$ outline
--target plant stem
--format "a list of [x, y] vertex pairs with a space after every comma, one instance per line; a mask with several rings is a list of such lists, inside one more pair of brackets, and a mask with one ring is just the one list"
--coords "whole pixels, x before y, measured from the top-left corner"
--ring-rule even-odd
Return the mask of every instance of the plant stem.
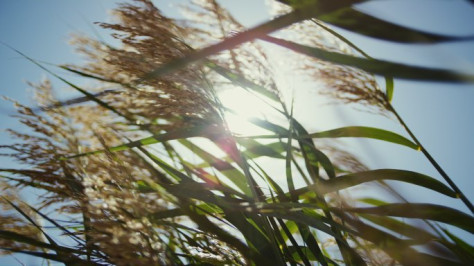
[[451, 187], [457, 194], [457, 195], [464, 203], [474, 215], [474, 206], [467, 198], [454, 182], [446, 173], [436, 161], [424, 147], [421, 143], [412, 132], [401, 117], [396, 111], [391, 104], [387, 102], [389, 110], [395, 115], [397, 119], [413, 140], [419, 147], [419, 148], [429, 161], [444, 179]]

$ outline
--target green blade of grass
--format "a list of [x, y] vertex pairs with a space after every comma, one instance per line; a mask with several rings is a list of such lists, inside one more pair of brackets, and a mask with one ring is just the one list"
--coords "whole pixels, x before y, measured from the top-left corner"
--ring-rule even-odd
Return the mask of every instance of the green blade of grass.
[[313, 138], [330, 138], [353, 137], [359, 137], [376, 139], [394, 143], [406, 146], [419, 151], [419, 147], [416, 144], [404, 137], [398, 134], [385, 130], [377, 128], [372, 127], [354, 126], [344, 127], [326, 131], [309, 134]]
[[[456, 198], [456, 193], [439, 181], [426, 175], [410, 171], [394, 169], [380, 169], [376, 170], [366, 171], [341, 176], [328, 180], [322, 180], [320, 185], [317, 188], [320, 193], [328, 193], [352, 187], [367, 182], [385, 180], [394, 180], [409, 183], [435, 191], [450, 197]], [[315, 184], [307, 187], [298, 189], [295, 193], [299, 194], [316, 189]]]
[[449, 248], [456, 254], [463, 259], [464, 263], [467, 265], [473, 261], [474, 261], [474, 247], [470, 244], [456, 236], [447, 230], [446, 229], [442, 229], [442, 230], [454, 243], [447, 248]]
[[269, 211], [262, 212], [262, 215], [279, 218], [296, 222], [298, 225], [298, 223], [309, 226], [328, 234], [336, 238], [338, 237], [332, 232], [331, 228], [319, 219], [315, 219], [311, 217], [309, 217], [301, 212], [289, 212], [275, 211], [267, 210]]
[[377, 207], [361, 208], [347, 208], [342, 210], [357, 213], [363, 213], [387, 216], [395, 216], [399, 217], [423, 219], [437, 221], [449, 224], [465, 230], [471, 233], [474, 233], [474, 217], [471, 216], [463, 212], [447, 207], [433, 204], [411, 203], [395, 203], [391, 204], [383, 205]]
[[225, 161], [219, 159], [199, 147], [188, 140], [184, 139], [181, 139], [180, 142], [182, 144], [192, 151], [195, 154], [201, 158], [206, 162], [213, 166], [218, 170], [224, 175], [248, 196], [251, 196], [251, 192], [247, 184], [246, 180], [245, 175], [235, 168], [229, 163]]
[[474, 83], [474, 75], [455, 72], [450, 70], [440, 69], [421, 67], [381, 60], [361, 58], [339, 53], [327, 51], [323, 49], [312, 47], [281, 39], [268, 36], [258, 37], [263, 40], [299, 53], [337, 64], [345, 65], [357, 68], [375, 74], [386, 76], [390, 76], [394, 78], [425, 81], [447, 82], [460, 83]]
[[346, 214], [339, 210], [334, 209], [333, 211], [339, 214], [344, 221], [352, 227], [356, 229], [357, 231], [356, 235], [371, 242], [403, 265], [462, 265], [461, 263], [443, 258], [420, 252], [410, 246], [412, 241], [403, 240], [377, 228], [366, 224], [360, 221], [348, 217]]
[[[318, 132], [313, 133], [305, 135], [294, 137], [300, 139], [309, 137], [314, 138], [333, 138], [354, 137], [369, 138], [381, 140], [398, 144], [406, 146], [415, 150], [419, 150], [419, 146], [410, 140], [396, 133], [389, 131], [377, 128], [372, 127], [356, 126], [349, 126], [326, 131]], [[281, 130], [273, 130], [278, 135], [268, 135], [252, 136], [247, 138], [286, 138], [288, 134], [287, 131]], [[257, 123], [255, 124], [270, 130], [272, 128], [262, 123]]]
[[249, 122], [253, 123], [253, 124], [262, 128], [270, 131], [277, 134], [271, 137], [288, 137], [289, 135], [289, 131], [285, 128], [281, 126], [262, 119], [253, 117], [254, 118], [249, 119]]
[[331, 162], [329, 158], [315, 146], [312, 139], [307, 135], [309, 135], [305, 128], [297, 121], [295, 119], [291, 119], [294, 125], [297, 132], [297, 140], [301, 143], [306, 159], [310, 159], [311, 163], [319, 162], [326, 172], [329, 178], [335, 178], [335, 172], [334, 167]]
[[281, 153], [284, 151], [277, 148], [281, 148], [282, 144], [278, 143], [263, 144], [249, 138], [239, 138], [237, 141], [238, 143], [246, 148], [245, 152], [249, 155], [249, 158], [255, 158], [263, 156], [265, 156], [278, 159], [283, 159], [285, 158]]
[[369, 37], [387, 41], [402, 43], [435, 43], [451, 41], [473, 40], [473, 36], [460, 37], [454, 36], [449, 36], [426, 32], [406, 27], [389, 22], [358, 11], [350, 7], [346, 7], [333, 12], [320, 16], [319, 19], [325, 22], [350, 31]]
[[414, 226], [408, 224], [393, 218], [385, 216], [380, 216], [364, 214], [360, 214], [359, 216], [373, 223], [397, 233], [397, 234], [405, 236], [415, 240], [417, 244], [423, 244], [438, 238], [432, 234], [426, 231], [421, 228]]
[[[304, 257], [311, 261], [319, 261], [311, 252], [311, 251], [308, 247], [304, 246], [296, 246], [292, 245], [294, 246], [288, 246], [289, 250], [293, 253], [292, 256], [298, 261], [302, 261], [301, 257], [297, 251], [298, 249], [302, 250], [302, 253], [304, 253]], [[326, 256], [325, 255], [325, 260], [326, 260], [332, 265], [338, 265], [337, 263]]]
[[[246, 157], [248, 159], [255, 159], [263, 156], [267, 156], [278, 159], [282, 159], [282, 155], [281, 155], [284, 151], [284, 143], [280, 142], [274, 142], [266, 144], [261, 144], [261, 143], [253, 145], [253, 144], [247, 146], [248, 142], [247, 141], [241, 142], [241, 139], [245, 139], [248, 137], [235, 137], [238, 143], [246, 148], [246, 150], [242, 152]], [[207, 167], [212, 166], [219, 170], [230, 169], [226, 166], [233, 160], [228, 156], [220, 158], [216, 158], [217, 160], [215, 164], [213, 160], [212, 163], [204, 162], [197, 164], [197, 167], [201, 167], [203, 168]], [[263, 148], [257, 147], [260, 145], [265, 147]], [[222, 161], [222, 164], [218, 163]]]
[[393, 98], [394, 84], [394, 82], [393, 77], [389, 76], [386, 76], [385, 79], [385, 89], [386, 95], [388, 102], [391, 102]]
[[[365, 214], [359, 214], [359, 216], [369, 221], [382, 227], [390, 230], [400, 235], [403, 235], [413, 240], [412, 244], [416, 245], [429, 244], [435, 242], [435, 241], [440, 244], [452, 251], [455, 254], [467, 265], [471, 262], [474, 257], [472, 256], [473, 252], [466, 252], [463, 250], [462, 243], [455, 245], [448, 241], [442, 236], [437, 236], [427, 231], [422, 228], [408, 224], [402, 221], [390, 217], [384, 216], [373, 215]], [[449, 232], [443, 230], [448, 235], [449, 237]]]

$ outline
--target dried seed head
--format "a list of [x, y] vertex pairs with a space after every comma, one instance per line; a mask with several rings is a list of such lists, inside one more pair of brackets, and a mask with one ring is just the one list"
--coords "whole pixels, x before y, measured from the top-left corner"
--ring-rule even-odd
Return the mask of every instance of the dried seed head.
[[181, 69], [174, 73], [166, 76], [147, 79], [138, 84], [132, 85], [132, 81], [142, 78], [157, 68], [177, 58], [181, 58], [193, 50], [182, 40], [183, 29], [177, 26], [174, 21], [164, 16], [150, 1], [140, 0], [133, 4], [122, 4], [114, 13], [118, 20], [117, 24], [101, 23], [101, 27], [115, 31], [113, 36], [121, 41], [121, 47], [115, 48], [103, 45], [96, 41], [81, 37], [76, 39], [75, 43], [79, 46], [79, 50], [86, 54], [92, 62], [84, 67], [72, 67], [107, 80], [111, 80], [121, 84], [123, 90], [119, 93], [110, 94], [103, 99], [123, 113], [131, 114], [146, 123], [154, 123], [157, 118], [167, 121], [163, 129], [177, 128], [186, 124], [186, 118], [196, 118], [214, 121], [219, 121], [215, 106], [212, 89], [206, 80], [200, 66], [191, 66]]

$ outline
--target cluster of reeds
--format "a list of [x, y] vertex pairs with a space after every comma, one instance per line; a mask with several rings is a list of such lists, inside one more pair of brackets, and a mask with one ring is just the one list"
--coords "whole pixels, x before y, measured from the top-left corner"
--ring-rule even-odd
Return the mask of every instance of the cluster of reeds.
[[[61, 65], [62, 69], [96, 81], [96, 87], [84, 88], [70, 82], [31, 58], [24, 56], [77, 91], [82, 96], [66, 101], [58, 101], [49, 80], [34, 85], [38, 109], [16, 103], [19, 121], [31, 129], [30, 134], [9, 130], [19, 143], [2, 146], [6, 154], [26, 166], [22, 169], [2, 168], [1, 199], [0, 247], [6, 253], [18, 252], [69, 265], [243, 265], [398, 265], [460, 265], [474, 262], [473, 247], [451, 232], [452, 227], [474, 233], [474, 219], [472, 215], [441, 205], [408, 202], [384, 181], [393, 180], [438, 193], [442, 197], [461, 198], [473, 212], [472, 205], [416, 138], [390, 104], [393, 91], [393, 78], [458, 82], [470, 82], [474, 77], [445, 70], [417, 67], [373, 59], [329, 27], [327, 23], [373, 37], [400, 42], [440, 42], [452, 38], [411, 30], [361, 13], [350, 7], [361, 1], [279, 1], [272, 4], [276, 11], [274, 19], [252, 29], [245, 29], [231, 14], [214, 0], [194, 0], [182, 8], [187, 19], [177, 20], [167, 17], [149, 0], [121, 4], [115, 11], [116, 23], [98, 25], [111, 30], [121, 44], [114, 46], [83, 36], [75, 36], [73, 43], [90, 61], [85, 66]], [[292, 108], [283, 97], [263, 42], [274, 44], [292, 52], [287, 58], [295, 61], [296, 70], [325, 83], [325, 94], [345, 103], [356, 103], [384, 114], [394, 114], [412, 139], [378, 128], [352, 126], [321, 132], [310, 132], [294, 118]], [[420, 173], [396, 169], [369, 169], [333, 140], [340, 137], [362, 137], [382, 140], [423, 152], [449, 185]], [[273, 108], [280, 121], [273, 121], [256, 117], [250, 122], [267, 131], [267, 135], [239, 137], [230, 131], [226, 121], [227, 109], [218, 98], [222, 89], [247, 90]], [[397, 197], [398, 201], [386, 202], [387, 197], [376, 198], [360, 197], [346, 192], [366, 183], [378, 183]], [[36, 191], [38, 198], [28, 204], [18, 197], [15, 189]], [[383, 92], [373, 75], [383, 75], [387, 82]], [[365, 21], [379, 23], [380, 27], [372, 27]], [[280, 29], [278, 37], [267, 35]], [[279, 172], [272, 169], [280, 166], [283, 171]], [[386, 31], [397, 32], [387, 37]]]

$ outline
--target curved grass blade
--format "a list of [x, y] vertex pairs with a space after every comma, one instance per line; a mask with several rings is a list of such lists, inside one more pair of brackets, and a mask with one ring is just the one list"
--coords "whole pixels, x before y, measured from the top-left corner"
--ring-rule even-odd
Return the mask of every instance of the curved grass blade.
[[262, 144], [252, 139], [248, 138], [239, 138], [237, 141], [238, 143], [246, 148], [245, 152], [249, 155], [249, 158], [255, 158], [263, 156], [265, 156], [278, 159], [284, 159], [285, 157], [281, 154], [284, 150], [275, 150], [282, 147], [283, 146], [279, 143]]
[[[294, 254], [292, 256], [298, 261], [302, 261], [302, 259], [300, 253], [297, 252], [298, 249], [302, 250], [302, 253], [304, 253], [304, 259], [306, 259], [312, 261], [320, 261], [313, 255], [312, 255], [311, 251], [308, 247], [302, 246], [296, 246], [292, 245], [294, 246], [288, 246], [289, 250]], [[325, 256], [325, 260], [327, 260], [330, 264], [331, 265], [338, 265], [336, 262], [329, 258], [330, 257]]]
[[361, 58], [339, 53], [326, 51], [326, 50], [314, 47], [307, 46], [277, 38], [269, 36], [258, 37], [265, 41], [281, 46], [299, 53], [337, 64], [345, 65], [357, 68], [372, 73], [384, 76], [390, 76], [394, 78], [425, 81], [449, 82], [458, 83], [474, 83], [474, 75], [455, 72], [450, 70], [431, 68], [421, 67], [381, 60]]
[[185, 139], [180, 139], [180, 143], [186, 147], [202, 159], [207, 163], [211, 165], [215, 168], [225, 176], [239, 188], [245, 195], [250, 196], [251, 192], [247, 184], [246, 179], [244, 174], [243, 174], [228, 162], [220, 159], [207, 152], [191, 142]]
[[365, 36], [387, 41], [403, 43], [435, 43], [453, 41], [473, 40], [474, 36], [470, 36], [462, 37], [441, 35], [441, 34], [430, 33], [406, 27], [389, 22], [358, 11], [350, 7], [346, 7], [324, 15], [320, 16], [319, 19], [325, 22], [333, 25]]
[[474, 247], [468, 243], [454, 235], [447, 230], [446, 229], [442, 229], [442, 230], [454, 243], [449, 246], [450, 249], [460, 257], [461, 257], [466, 264], [467, 265], [473, 261], [474, 261]]
[[291, 220], [291, 221], [309, 226], [319, 230], [332, 236], [336, 238], [338, 237], [331, 229], [331, 228], [319, 219], [317, 219], [310, 217], [306, 215], [302, 212], [298, 212], [292, 211], [294, 212], [285, 211], [287, 212], [279, 211], [273, 211], [267, 210], [263, 212], [261, 212], [262, 215], [279, 218], [287, 220]]
[[[410, 171], [394, 169], [380, 169], [376, 170], [366, 171], [347, 175], [340, 176], [329, 180], [321, 180], [320, 183], [316, 190], [321, 193], [328, 193], [344, 189], [364, 183], [373, 181], [388, 180], [394, 180], [414, 184], [443, 194], [450, 197], [456, 198], [457, 194], [448, 187], [439, 181], [431, 177], [418, 173]], [[296, 190], [296, 193], [300, 195], [303, 193], [316, 189], [316, 184]]]
[[[250, 149], [240, 142], [241, 139], [247, 139], [247, 137], [236, 137], [237, 142], [241, 145], [247, 148], [246, 150], [241, 152], [246, 156], [247, 159], [255, 159], [263, 156], [267, 156], [279, 159], [283, 159], [281, 154], [284, 152], [284, 147], [285, 143], [279, 142], [274, 142], [267, 144], [263, 144], [259, 143], [257, 146], [251, 145]], [[215, 158], [218, 160], [217, 162], [213, 161], [210, 163], [206, 161], [196, 165], [198, 167], [204, 168], [207, 167], [212, 166], [219, 170], [224, 170], [229, 168], [227, 166], [232, 160], [229, 155], [221, 158]], [[260, 145], [265, 146], [264, 148], [256, 147]], [[218, 163], [222, 161], [222, 164]]]
[[[314, 138], [331, 138], [354, 137], [370, 138], [375, 139], [381, 140], [398, 144], [406, 146], [415, 150], [419, 150], [420, 149], [418, 145], [406, 138], [396, 133], [389, 131], [377, 128], [372, 127], [356, 126], [351, 126], [349, 127], [344, 127], [326, 131], [318, 132], [300, 136], [296, 136], [295, 139], [300, 139], [309, 137]], [[251, 138], [288, 138], [288, 131], [276, 125], [271, 124], [267, 121], [263, 122], [252, 119], [253, 123], [264, 128], [272, 131], [278, 134], [274, 135], [268, 135], [252, 136]]]
[[[457, 244], [453, 244], [450, 242], [445, 240], [444, 237], [437, 236], [419, 227], [414, 226], [393, 218], [385, 216], [362, 214], [358, 215], [372, 222], [382, 227], [390, 230], [398, 234], [406, 236], [413, 240], [413, 245], [427, 244], [431, 244], [435, 242], [440, 244], [447, 248], [467, 265], [468, 265], [473, 261], [474, 257], [474, 252], [473, 248], [463, 241], [457, 238], [461, 242], [456, 242], [456, 239], [450, 238]], [[449, 237], [453, 236], [447, 230], [443, 230]]]
[[391, 217], [365, 214], [360, 214], [360, 218], [361, 217], [373, 223], [397, 233], [397, 234], [406, 236], [412, 239], [416, 240], [416, 244], [423, 244], [438, 238], [432, 234], [418, 227], [410, 225], [404, 222], [398, 220]]
[[339, 214], [344, 221], [352, 227], [356, 229], [357, 231], [356, 235], [373, 243], [378, 247], [383, 250], [393, 258], [403, 265], [463, 265], [459, 262], [450, 260], [433, 255], [420, 252], [411, 247], [411, 240], [403, 240], [372, 226], [366, 224], [358, 220], [350, 218], [339, 209], [334, 209], [333, 211]]
[[452, 208], [433, 204], [411, 203], [394, 203], [376, 207], [362, 208], [345, 208], [342, 210], [351, 212], [372, 214], [386, 216], [393, 216], [411, 218], [423, 219], [437, 221], [452, 225], [465, 230], [471, 233], [474, 233], [474, 217], [471, 216], [465, 213]]
[[360, 137], [376, 139], [394, 143], [406, 146], [419, 151], [419, 146], [406, 138], [398, 134], [385, 130], [377, 128], [372, 127], [354, 126], [344, 127], [326, 131], [309, 134], [313, 138], [330, 138], [353, 137]]

